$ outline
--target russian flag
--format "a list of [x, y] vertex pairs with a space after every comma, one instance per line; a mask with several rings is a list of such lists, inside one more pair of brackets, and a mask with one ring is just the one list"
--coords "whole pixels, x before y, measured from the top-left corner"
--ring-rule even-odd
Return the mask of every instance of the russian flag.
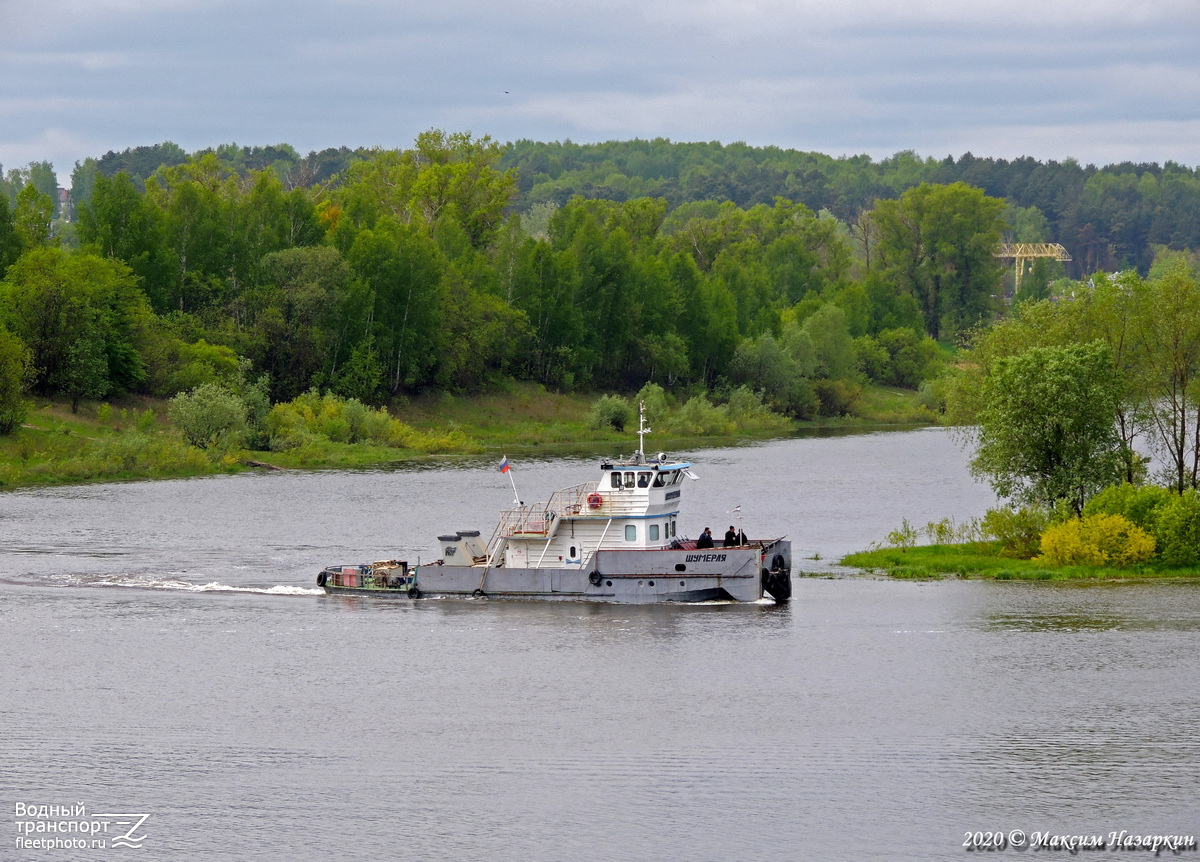
[[505, 455], [499, 465], [499, 469], [501, 473], [506, 473], [510, 470], [510, 466], [508, 460]]

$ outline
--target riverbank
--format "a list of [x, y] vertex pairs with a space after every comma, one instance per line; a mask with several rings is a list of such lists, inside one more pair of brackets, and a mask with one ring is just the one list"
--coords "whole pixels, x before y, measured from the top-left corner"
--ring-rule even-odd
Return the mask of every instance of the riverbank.
[[1048, 566], [1037, 560], [1014, 559], [1000, 555], [998, 542], [972, 542], [958, 545], [940, 545], [876, 549], [851, 554], [841, 559], [841, 565], [898, 579], [921, 580], [936, 580], [946, 578], [1039, 581], [1117, 581], [1200, 580], [1200, 571], [1167, 567], [1150, 563], [1124, 568], [1080, 566], [1058, 567]]
[[[493, 454], [559, 454], [610, 447], [615, 451], [628, 450], [634, 429], [594, 428], [588, 422], [597, 394], [557, 394], [532, 385], [512, 385], [499, 392], [469, 396], [442, 394], [407, 399], [390, 412], [417, 433], [401, 446], [341, 442], [318, 436], [284, 451], [245, 449], [226, 451], [202, 450], [187, 444], [170, 420], [165, 400], [133, 396], [109, 403], [84, 403], [73, 413], [68, 402], [38, 399], [20, 429], [0, 437], [0, 489], [93, 482], [186, 477], [260, 469], [344, 469], [378, 467], [432, 457]], [[653, 444], [658, 450], [723, 445], [788, 436], [809, 429], [893, 427], [934, 424], [935, 417], [919, 403], [915, 392], [869, 386], [852, 416], [801, 423], [780, 417], [730, 433], [727, 427], [707, 433], [703, 427], [681, 433], [657, 427]]]

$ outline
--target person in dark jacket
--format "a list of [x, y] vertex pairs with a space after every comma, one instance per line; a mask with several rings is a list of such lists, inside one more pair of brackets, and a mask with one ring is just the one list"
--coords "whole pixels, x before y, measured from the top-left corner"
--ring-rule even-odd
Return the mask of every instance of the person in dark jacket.
[[696, 542], [696, 549], [710, 548], [714, 548], [714, 542], [712, 536], [710, 527], [705, 527], [704, 530]]
[[730, 525], [724, 537], [724, 541], [723, 543], [724, 547], [735, 547], [738, 543], [738, 537], [734, 527]]

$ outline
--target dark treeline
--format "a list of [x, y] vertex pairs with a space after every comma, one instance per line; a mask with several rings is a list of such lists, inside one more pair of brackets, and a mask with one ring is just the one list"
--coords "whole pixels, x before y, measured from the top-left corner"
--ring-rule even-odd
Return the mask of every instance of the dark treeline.
[[[69, 214], [44, 189], [51, 167], [43, 162], [5, 175], [0, 215], [0, 392], [22, 389], [79, 400], [130, 390], [166, 396], [212, 382], [238, 386], [265, 374], [273, 400], [287, 400], [314, 387], [375, 404], [431, 388], [467, 392], [513, 377], [560, 389], [636, 390], [649, 381], [679, 392], [730, 392], [742, 386], [776, 409], [801, 418], [850, 409], [865, 381], [916, 388], [940, 368], [938, 341], [950, 343], [999, 312], [1003, 266], [992, 254], [1003, 236], [1028, 241], [1056, 239], [1051, 224], [1079, 207], [1050, 194], [1041, 205], [1007, 202], [986, 190], [1010, 164], [978, 160], [922, 161], [906, 153], [882, 162], [713, 144], [497, 144], [485, 137], [428, 131], [407, 150], [328, 150], [301, 158], [291, 147], [221, 147], [188, 155], [171, 143], [113, 154], [76, 165]], [[1197, 177], [1175, 166], [1133, 174], [1017, 161], [1029, 187], [1067, 176], [1106, 207], [1119, 207], [1105, 184], [1133, 176], [1139, 196], [1154, 183], [1190, 194]], [[1026, 277], [1022, 290], [1037, 298], [1062, 268], [1054, 263]], [[1101, 254], [1076, 256], [1102, 267], [1123, 254], [1109, 241]], [[982, 187], [946, 175], [975, 165]]]
[[1099, 168], [1072, 160], [1043, 162], [1027, 157], [1012, 160], [974, 157], [920, 158], [909, 150], [877, 162], [864, 155], [836, 158], [824, 154], [742, 144], [678, 143], [660, 139], [596, 144], [517, 142], [507, 147], [502, 165], [519, 169], [519, 209], [547, 201], [562, 204], [573, 195], [619, 200], [645, 196], [665, 198], [671, 207], [698, 200], [730, 201], [742, 207], [771, 202], [777, 195], [799, 202], [816, 212], [827, 210], [847, 223], [882, 198], [893, 198], [922, 183], [949, 184], [961, 181], [1026, 212], [1014, 231], [1017, 241], [1062, 243], [1074, 257], [1068, 273], [1079, 278], [1100, 270], [1136, 269], [1144, 275], [1153, 261], [1155, 245], [1178, 249], [1200, 247], [1200, 171], [1168, 161], [1165, 165], [1123, 163]]
[[[1073, 160], [1043, 162], [1029, 157], [1013, 159], [979, 158], [969, 153], [959, 157], [923, 158], [908, 150], [879, 161], [863, 155], [836, 158], [824, 154], [742, 144], [680, 143], [656, 139], [583, 144], [521, 140], [502, 147], [498, 170], [516, 170], [517, 184], [509, 209], [524, 214], [547, 202], [561, 207], [574, 196], [617, 201], [646, 197], [665, 199], [669, 209], [700, 201], [731, 202], [744, 209], [782, 197], [851, 223], [879, 199], [894, 198], [922, 183], [943, 184], [963, 182], [1007, 202], [1014, 211], [1006, 238], [1026, 242], [1056, 241], [1073, 255], [1066, 273], [1078, 279], [1096, 272], [1134, 269], [1145, 275], [1159, 246], [1180, 250], [1200, 247], [1200, 170], [1174, 163], [1082, 165]], [[224, 166], [243, 176], [254, 170], [273, 169], [287, 189], [320, 185], [343, 173], [352, 161], [370, 156], [368, 149], [332, 148], [302, 156], [288, 144], [252, 147], [229, 144], [191, 154], [192, 159], [212, 152]], [[127, 172], [139, 188], [158, 168], [182, 165], [190, 156], [172, 142], [114, 152], [78, 163], [72, 175], [71, 199], [77, 204], [89, 199], [95, 176]], [[0, 188], [14, 205], [16, 191], [28, 180], [50, 195], [56, 184], [49, 163], [37, 163], [0, 178]]]

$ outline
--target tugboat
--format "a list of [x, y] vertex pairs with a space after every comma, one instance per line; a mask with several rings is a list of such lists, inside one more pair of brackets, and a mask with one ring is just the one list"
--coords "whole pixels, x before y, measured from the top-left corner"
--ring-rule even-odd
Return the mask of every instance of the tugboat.
[[[644, 453], [644, 403], [639, 408], [638, 450], [627, 459], [601, 462], [599, 479], [556, 491], [546, 503], [518, 504], [502, 513], [490, 540], [483, 542], [479, 530], [461, 530], [438, 537], [441, 559], [415, 566], [397, 559], [363, 565], [329, 566], [318, 575], [317, 584], [329, 594], [399, 597], [480, 597], [529, 600], [564, 600], [630, 603], [731, 601], [756, 602], [766, 595], [782, 604], [791, 596], [791, 542], [784, 537], [750, 540], [741, 531], [726, 538], [727, 545], [714, 547], [711, 538], [689, 539], [679, 534], [678, 523], [685, 480], [696, 479], [690, 462], [674, 460], [662, 452], [649, 459]], [[507, 458], [500, 469], [508, 472]]]

